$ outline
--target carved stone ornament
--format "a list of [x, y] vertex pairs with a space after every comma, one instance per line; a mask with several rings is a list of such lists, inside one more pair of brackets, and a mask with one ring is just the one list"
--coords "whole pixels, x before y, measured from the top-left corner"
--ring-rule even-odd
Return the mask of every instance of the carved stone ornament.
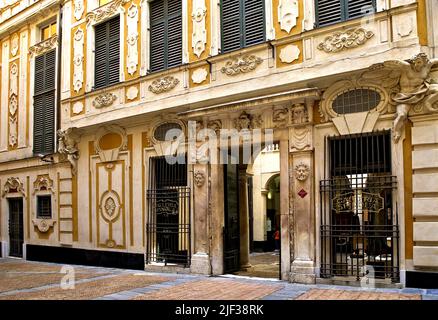
[[[128, 146], [128, 138], [125, 129], [117, 125], [110, 125], [106, 126], [100, 127], [96, 133], [94, 145], [97, 154], [99, 155], [101, 162], [109, 162], [118, 161], [120, 152], [127, 150]], [[110, 149], [103, 149], [101, 146], [101, 142], [102, 138], [108, 134], [116, 134], [120, 136], [120, 144]]]
[[263, 126], [263, 120], [260, 115], [252, 115], [245, 113], [247, 112], [242, 112], [242, 113], [234, 122], [235, 128], [238, 130], [248, 130], [260, 128]]
[[221, 68], [221, 72], [226, 74], [230, 76], [234, 76], [243, 73], [247, 73], [256, 69], [258, 65], [260, 65], [264, 60], [254, 55], [249, 55], [243, 57], [239, 56], [232, 60], [226, 62], [225, 66]]
[[2, 197], [4, 197], [9, 194], [14, 193], [18, 193], [22, 194], [23, 197], [26, 197], [23, 184], [18, 177], [12, 177], [8, 178], [4, 186], [2, 194]]
[[301, 151], [310, 150], [312, 146], [312, 127], [310, 126], [298, 126], [296, 127], [292, 127], [290, 130], [290, 151], [292, 152], [296, 152]]
[[278, 17], [280, 25], [282, 30], [287, 31], [285, 32], [290, 33], [291, 29], [297, 25], [297, 19], [299, 15], [299, 11], [298, 0], [280, 0], [278, 7]]
[[296, 179], [302, 182], [306, 181], [308, 178], [310, 174], [310, 169], [308, 165], [301, 162], [301, 163], [296, 166], [295, 169], [295, 175]]
[[207, 128], [214, 130], [216, 133], [217, 135], [222, 128], [222, 121], [220, 120], [209, 120], [207, 124]]
[[156, 94], [167, 92], [173, 89], [178, 85], [180, 81], [172, 76], [166, 76], [164, 77], [156, 80], [152, 82], [152, 84], [148, 86], [149, 91], [150, 91]]
[[95, 108], [103, 108], [111, 106], [117, 99], [117, 95], [116, 95], [113, 93], [102, 93], [95, 98], [92, 103]]
[[43, 191], [49, 191], [52, 193], [54, 193], [53, 186], [53, 180], [51, 179], [50, 178], [48, 174], [43, 174], [45, 175], [38, 175], [36, 179], [33, 183], [33, 193], [31, 194], [35, 195], [36, 192]]
[[202, 83], [203, 82], [207, 79], [208, 73], [206, 69], [204, 68], [197, 68], [192, 74], [192, 79], [193, 83], [198, 84]]
[[78, 21], [81, 19], [84, 12], [84, 0], [74, 0], [74, 16], [77, 21]]
[[193, 23], [192, 42], [192, 46], [194, 54], [199, 58], [205, 50], [205, 46], [207, 41], [206, 22], [206, 16], [207, 10], [205, 4], [205, 0], [193, 0], [193, 6], [192, 19]]
[[46, 233], [51, 229], [49, 228], [53, 228], [56, 222], [56, 220], [50, 219], [33, 219], [32, 222], [35, 228], [36, 227], [37, 227], [39, 232], [42, 233]]
[[79, 158], [79, 152], [78, 145], [80, 136], [79, 135], [76, 128], [69, 128], [65, 130], [58, 130], [57, 134], [58, 136], [58, 152], [61, 154], [66, 156], [71, 165], [72, 169], [72, 174], [76, 176], [77, 170], [77, 161]]
[[72, 113], [75, 115], [81, 114], [83, 112], [84, 108], [83, 102], [79, 101], [78, 101], [74, 103], [72, 107]]
[[120, 215], [121, 208], [122, 208], [119, 195], [113, 190], [109, 191], [107, 191], [103, 193], [101, 198], [99, 208], [100, 206], [101, 215], [104, 220], [109, 223], [113, 223], [113, 222], [117, 221]]
[[353, 28], [343, 31], [338, 31], [334, 33], [330, 36], [326, 37], [323, 42], [320, 43], [317, 48], [326, 52], [327, 53], [335, 53], [347, 49], [355, 48], [366, 43], [370, 39], [375, 35], [372, 31], [368, 31], [363, 28], [359, 27], [360, 28]]
[[17, 54], [19, 49], [19, 38], [18, 34], [14, 34], [11, 39], [11, 54], [14, 58]]
[[129, 74], [132, 75], [137, 71], [138, 61], [138, 45], [137, 47], [138, 39], [138, 26], [137, 28], [139, 17], [138, 8], [133, 2], [128, 10], [127, 15], [127, 27], [128, 31], [127, 42], [127, 69]]
[[194, 181], [197, 187], [200, 188], [205, 184], [205, 174], [201, 171], [196, 171], [194, 174]]
[[283, 108], [281, 109], [277, 109], [273, 111], [273, 117], [272, 119], [275, 127], [281, 127], [286, 126], [289, 122], [289, 109], [287, 108]]
[[279, 56], [280, 60], [284, 63], [291, 63], [299, 59], [301, 52], [297, 45], [288, 45], [280, 50], [280, 54]]
[[84, 62], [84, 32], [82, 28], [78, 28], [74, 34], [74, 41], [73, 45], [74, 49], [73, 54], [73, 68], [74, 66], [73, 75], [73, 87], [75, 92], [79, 92], [83, 86], [84, 76], [83, 68]]
[[132, 86], [128, 88], [126, 92], [126, 96], [127, 100], [131, 101], [136, 99], [138, 96], [139, 91], [137, 87], [138, 86]]
[[295, 104], [291, 107], [292, 117], [292, 123], [295, 124], [301, 124], [308, 123], [309, 121], [308, 111], [305, 105], [303, 104]]
[[10, 70], [9, 91], [9, 144], [12, 148], [17, 144], [18, 140], [17, 112], [18, 106], [18, 66], [16, 63], [12, 63]]
[[87, 13], [86, 17], [87, 23], [87, 24], [96, 23], [97, 23], [106, 19], [116, 14], [122, 6], [130, 1], [131, 0], [114, 0], [105, 5], [98, 8], [91, 12]]
[[54, 48], [58, 45], [58, 35], [53, 35], [53, 36], [45, 40], [34, 45], [29, 48], [29, 52], [31, 56], [32, 57], [43, 54], [44, 53]]

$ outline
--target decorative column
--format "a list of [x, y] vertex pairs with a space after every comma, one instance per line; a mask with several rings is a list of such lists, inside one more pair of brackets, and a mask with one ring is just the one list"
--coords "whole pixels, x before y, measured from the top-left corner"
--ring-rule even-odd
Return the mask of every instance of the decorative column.
[[249, 262], [250, 246], [249, 242], [250, 238], [249, 229], [249, 221], [248, 198], [248, 192], [247, 177], [246, 170], [247, 166], [239, 166], [239, 191], [240, 229], [240, 261], [241, 269], [245, 270], [251, 267]]
[[291, 194], [293, 205], [293, 260], [291, 266], [290, 281], [293, 282], [310, 284], [315, 283], [316, 279], [315, 268], [315, 226], [314, 197], [314, 188], [312, 176], [313, 168], [313, 148], [312, 137], [311, 110], [312, 106], [309, 102], [307, 106], [303, 104], [299, 104], [292, 106], [292, 126], [290, 129], [290, 149], [291, 161], [290, 182]]

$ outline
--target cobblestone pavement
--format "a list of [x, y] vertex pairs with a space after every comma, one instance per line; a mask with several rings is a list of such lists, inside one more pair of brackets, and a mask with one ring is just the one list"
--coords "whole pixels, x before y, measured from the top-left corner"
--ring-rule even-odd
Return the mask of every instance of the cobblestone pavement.
[[159, 299], [174, 300], [344, 300], [438, 300], [438, 290], [408, 289], [377, 289], [324, 285], [302, 285], [273, 280], [231, 276], [217, 277], [162, 273], [83, 266], [74, 266], [74, 289], [61, 289], [61, 280], [68, 275], [61, 273], [62, 264], [41, 263], [12, 259], [0, 259], [0, 300], [37, 299], [49, 299], [56, 300], [67, 299], [128, 300], [155, 300]]

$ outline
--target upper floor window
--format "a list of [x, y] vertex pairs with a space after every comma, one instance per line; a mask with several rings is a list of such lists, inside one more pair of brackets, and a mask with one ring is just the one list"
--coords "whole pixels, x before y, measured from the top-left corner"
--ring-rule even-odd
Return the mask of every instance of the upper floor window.
[[52, 214], [51, 197], [50, 195], [44, 195], [42, 196], [37, 196], [37, 218], [42, 219], [48, 219], [52, 218]]
[[53, 22], [49, 24], [44, 26], [40, 29], [41, 31], [41, 41], [43, 41], [53, 36], [57, 33], [57, 23], [55, 22]]
[[353, 19], [367, 15], [376, 11], [376, 0], [316, 0], [316, 14], [317, 16], [316, 23], [318, 27], [328, 25], [339, 22]]
[[95, 29], [95, 81], [94, 88], [96, 89], [108, 86], [119, 82], [120, 62], [120, 17], [118, 16], [96, 26]]
[[35, 58], [34, 98], [34, 143], [33, 148], [34, 154], [48, 154], [53, 153], [55, 138], [55, 81], [56, 50], [52, 50]]
[[337, 96], [333, 102], [332, 107], [334, 111], [338, 114], [346, 114], [369, 111], [374, 109], [380, 104], [381, 100], [381, 96], [377, 91], [370, 89], [363, 88], [361, 89], [355, 89], [344, 92]]
[[163, 70], [180, 65], [182, 62], [182, 0], [155, 0], [150, 3], [150, 71], [153, 72]]
[[263, 42], [265, 41], [265, 15], [264, 0], [221, 0], [222, 43], [222, 52], [227, 52]]

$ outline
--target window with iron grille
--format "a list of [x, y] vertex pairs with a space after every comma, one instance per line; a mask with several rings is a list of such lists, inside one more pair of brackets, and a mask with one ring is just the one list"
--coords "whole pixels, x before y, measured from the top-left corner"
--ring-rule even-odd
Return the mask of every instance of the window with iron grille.
[[150, 72], [154, 72], [168, 69], [182, 64], [182, 0], [155, 0], [150, 3]]
[[316, 23], [317, 27], [319, 27], [357, 18], [376, 12], [376, 0], [316, 0], [316, 17], [317, 15]]
[[45, 195], [43, 196], [37, 196], [37, 218], [42, 219], [48, 219], [52, 218], [51, 195]]
[[363, 88], [364, 89], [355, 89], [344, 92], [337, 96], [333, 102], [332, 105], [333, 110], [338, 114], [345, 114], [370, 111], [375, 108], [379, 105], [381, 101], [381, 97], [379, 93], [375, 90]]
[[264, 0], [221, 0], [221, 12], [222, 52], [228, 52], [264, 42], [266, 38], [265, 33], [265, 15]]
[[34, 98], [34, 117], [33, 150], [34, 154], [50, 154], [54, 152], [55, 136], [55, 88], [56, 56], [56, 50], [52, 50], [35, 58]]
[[105, 87], [119, 82], [120, 65], [120, 17], [117, 16], [95, 27], [95, 81], [94, 88], [97, 89]]

